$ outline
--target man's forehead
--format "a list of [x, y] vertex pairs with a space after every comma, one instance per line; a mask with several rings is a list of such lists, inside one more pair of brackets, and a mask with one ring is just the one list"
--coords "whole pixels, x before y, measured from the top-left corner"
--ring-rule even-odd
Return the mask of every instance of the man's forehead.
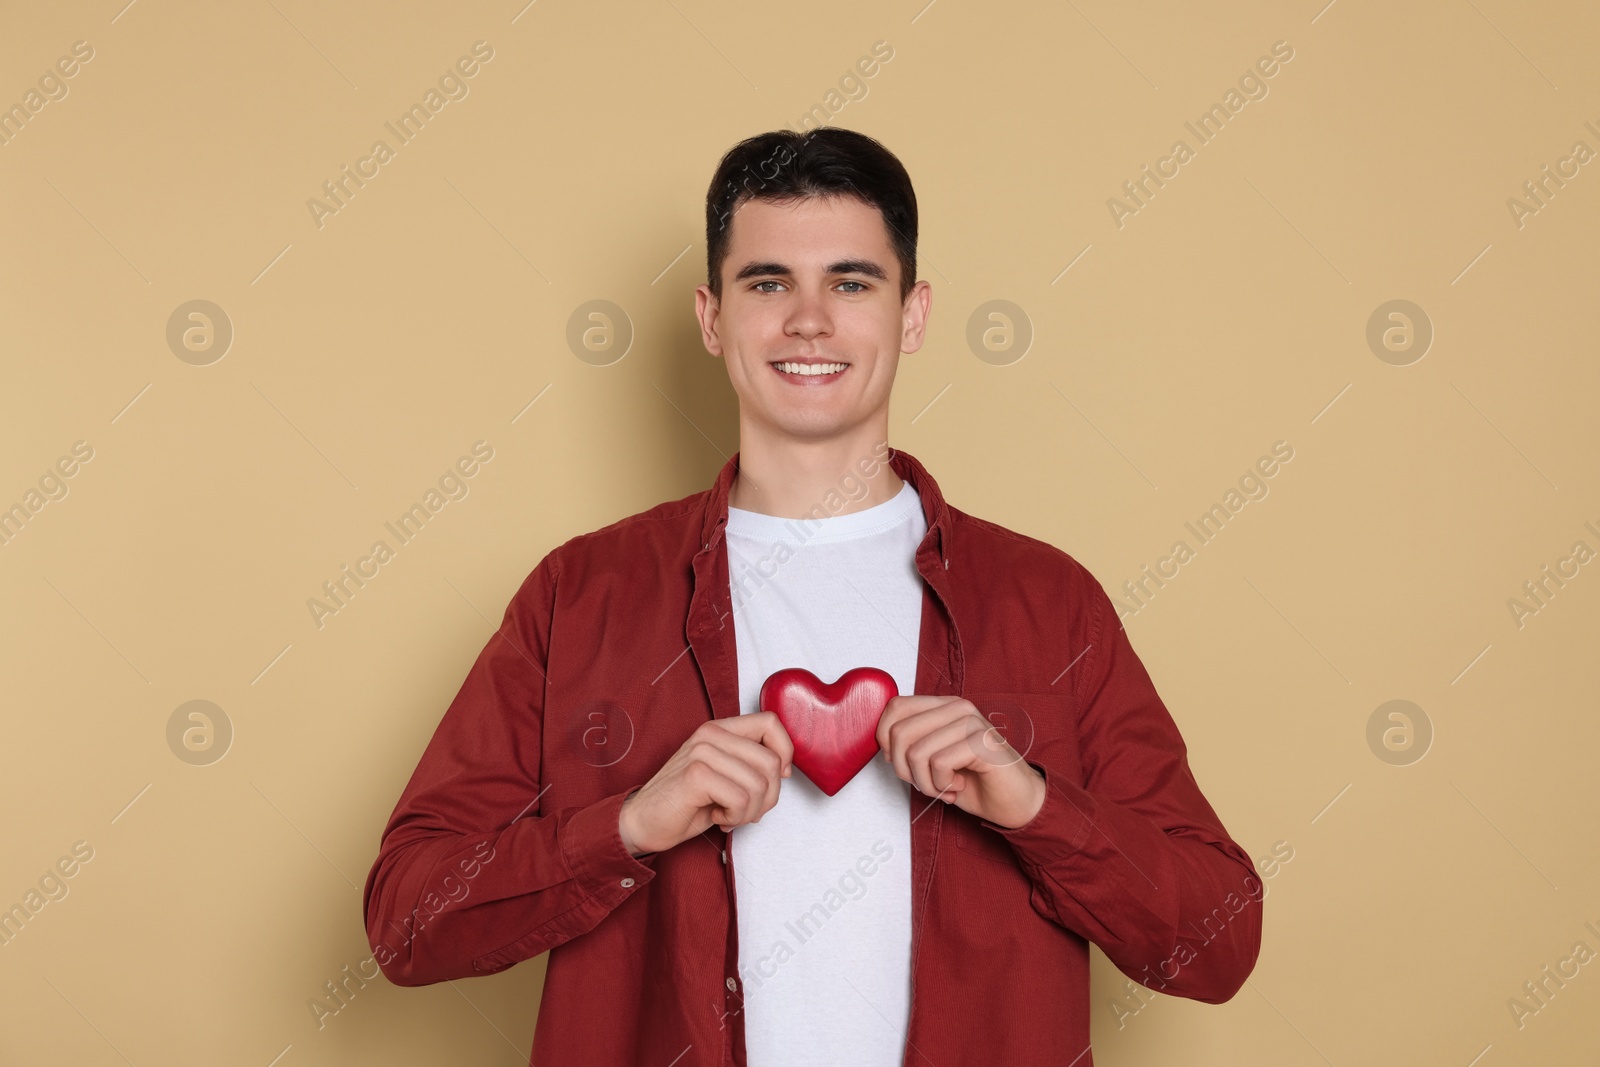
[[[733, 212], [729, 246], [730, 258], [759, 257], [776, 239], [792, 250], [789, 254], [819, 261], [881, 255], [892, 252], [886, 225], [878, 208], [853, 197], [833, 196], [787, 201], [748, 199]], [[829, 239], [819, 240], [825, 233]]]

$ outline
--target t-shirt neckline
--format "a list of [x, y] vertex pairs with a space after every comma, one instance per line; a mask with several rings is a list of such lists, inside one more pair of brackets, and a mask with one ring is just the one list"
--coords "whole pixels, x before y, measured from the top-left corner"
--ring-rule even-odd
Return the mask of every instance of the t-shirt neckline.
[[[888, 500], [859, 511], [821, 517], [786, 518], [729, 506], [725, 532], [730, 535], [772, 543], [822, 543], [850, 540], [884, 532], [901, 524], [921, 513], [921, 500], [909, 480], [905, 480], [897, 494]], [[820, 510], [827, 512], [825, 503]]]

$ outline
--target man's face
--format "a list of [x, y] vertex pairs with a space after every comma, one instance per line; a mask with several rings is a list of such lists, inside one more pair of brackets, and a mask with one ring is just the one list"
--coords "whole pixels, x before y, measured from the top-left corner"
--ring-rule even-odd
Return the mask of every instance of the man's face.
[[919, 281], [904, 304], [900, 298], [898, 264], [883, 217], [876, 208], [848, 196], [788, 202], [746, 201], [732, 214], [729, 251], [722, 268], [722, 296], [719, 302], [704, 284], [697, 289], [697, 309], [707, 351], [726, 360], [732, 386], [740, 399], [742, 419], [789, 437], [816, 440], [845, 435], [886, 412], [900, 353], [920, 349], [930, 296], [928, 283]]

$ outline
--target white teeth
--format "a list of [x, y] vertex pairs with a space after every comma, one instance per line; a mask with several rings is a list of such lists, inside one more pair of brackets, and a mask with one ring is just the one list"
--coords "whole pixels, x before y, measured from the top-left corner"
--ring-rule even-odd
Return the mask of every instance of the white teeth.
[[846, 368], [848, 364], [840, 363], [808, 364], [793, 362], [780, 362], [774, 365], [781, 371], [806, 376], [839, 372]]

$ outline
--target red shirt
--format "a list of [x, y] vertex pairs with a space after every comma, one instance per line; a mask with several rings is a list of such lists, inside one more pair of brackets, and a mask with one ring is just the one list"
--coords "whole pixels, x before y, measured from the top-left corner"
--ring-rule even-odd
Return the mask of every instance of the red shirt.
[[[496, 972], [549, 951], [531, 1061], [549, 1067], [745, 1065], [732, 842], [716, 826], [663, 852], [633, 858], [618, 836], [619, 808], [628, 794], [648, 781], [702, 721], [741, 714], [724, 529], [736, 453], [710, 488], [571, 539], [546, 555], [525, 580], [448, 708], [387, 825], [363, 894], [367, 934], [387, 979], [407, 987]], [[1240, 989], [1259, 955], [1263, 888], [1249, 857], [1230, 837], [1190, 773], [1184, 742], [1097, 579], [1062, 550], [949, 507], [927, 470], [905, 451], [890, 451], [890, 466], [918, 492], [930, 528], [914, 558], [925, 584], [915, 693], [965, 696], [1048, 783], [1043, 806], [1028, 824], [1008, 830], [911, 789], [912, 989], [904, 1067], [992, 1064], [1090, 1067], [1090, 940], [1127, 976], [1164, 993], [1220, 1004]]]

